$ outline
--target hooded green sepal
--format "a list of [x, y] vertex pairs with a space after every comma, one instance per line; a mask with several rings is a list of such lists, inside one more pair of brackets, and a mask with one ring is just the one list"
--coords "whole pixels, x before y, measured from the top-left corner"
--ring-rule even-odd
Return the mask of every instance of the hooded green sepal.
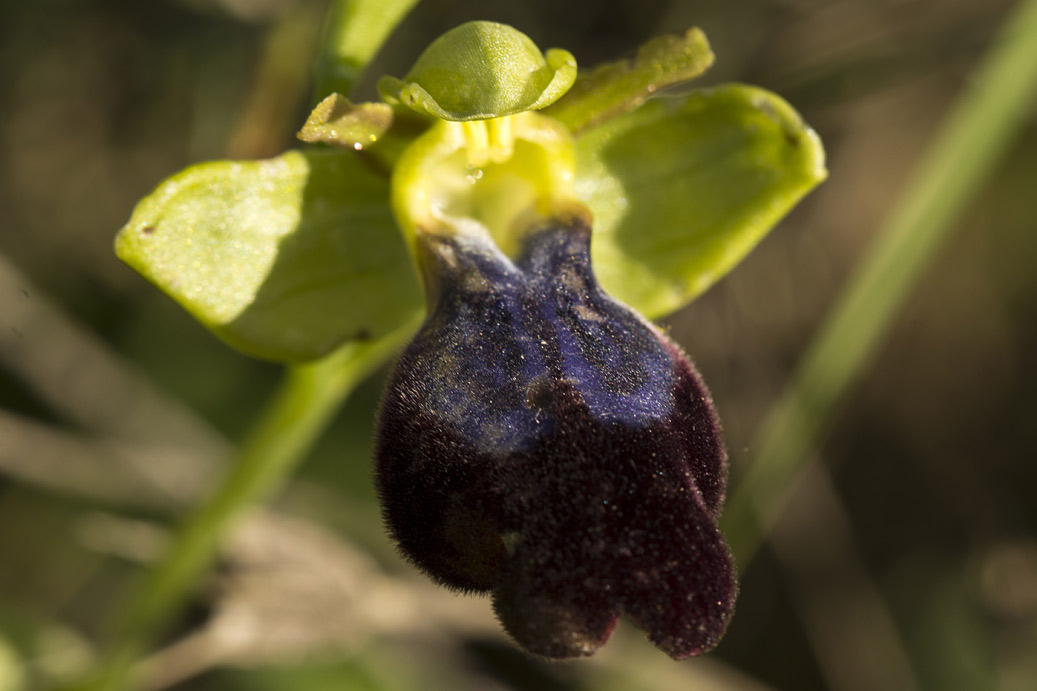
[[377, 86], [384, 99], [392, 104], [402, 104], [424, 114], [444, 120], [465, 121], [495, 118], [546, 107], [562, 96], [574, 83], [578, 69], [571, 53], [561, 49], [550, 49], [544, 54], [528, 36], [509, 26], [487, 21], [473, 21], [461, 25], [443, 34], [427, 47], [403, 80], [385, 76]]
[[573, 132], [577, 133], [637, 108], [649, 97], [668, 87], [695, 79], [705, 72], [714, 63], [714, 55], [704, 34], [699, 28], [692, 28], [680, 34], [670, 34], [652, 38], [639, 48], [634, 58], [603, 64], [584, 74], [580, 74], [571, 90], [545, 110], [546, 114], [559, 120]]
[[826, 177], [823, 148], [818, 137], [787, 102], [763, 89], [740, 85], [730, 85], [695, 92], [680, 98], [659, 98], [592, 129], [576, 140], [576, 196], [590, 208], [595, 218], [594, 263], [599, 280], [612, 295], [651, 318], [663, 317], [696, 297], [731, 270], [801, 198]]
[[421, 313], [421, 294], [404, 242], [395, 228], [389, 205], [389, 184], [370, 172], [356, 154], [332, 151], [289, 152], [269, 160], [252, 162], [212, 162], [193, 166], [161, 183], [153, 193], [141, 201], [116, 239], [116, 255], [166, 293], [226, 343], [249, 354], [274, 361], [299, 361], [317, 358], [349, 340], [368, 340], [392, 331]]

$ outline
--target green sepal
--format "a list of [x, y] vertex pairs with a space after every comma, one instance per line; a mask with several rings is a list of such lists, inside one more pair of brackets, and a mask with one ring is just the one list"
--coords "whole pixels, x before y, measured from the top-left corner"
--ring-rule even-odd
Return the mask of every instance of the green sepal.
[[550, 49], [544, 54], [529, 37], [510, 26], [486, 21], [473, 21], [458, 26], [434, 40], [419, 57], [404, 79], [384, 77], [378, 85], [379, 91], [388, 103], [402, 104], [427, 115], [444, 120], [465, 121], [495, 118], [546, 107], [562, 96], [575, 82], [577, 71], [575, 59], [569, 52], [561, 49]]
[[681, 34], [670, 34], [652, 38], [639, 48], [634, 58], [603, 64], [586, 73], [581, 73], [572, 88], [560, 99], [545, 110], [545, 114], [560, 120], [571, 132], [578, 133], [638, 107], [647, 99], [665, 88], [697, 78], [714, 63], [714, 55], [704, 34], [699, 28], [691, 28]]
[[692, 93], [680, 98], [659, 98], [587, 132], [577, 140], [576, 194], [594, 213], [593, 261], [600, 282], [615, 296], [651, 318], [663, 317], [696, 297], [732, 269], [803, 196], [826, 177], [823, 148], [818, 137], [783, 99], [762, 89], [740, 85], [729, 85]]
[[212, 162], [193, 166], [165, 181], [136, 207], [131, 218], [115, 239], [117, 256], [165, 292], [228, 344], [254, 356], [277, 361], [297, 361], [317, 358], [349, 340], [374, 338], [393, 330], [419, 313], [423, 302], [407, 249], [390, 213], [388, 181], [370, 172], [356, 153], [322, 150], [301, 152], [291, 151], [270, 160], [251, 162]]

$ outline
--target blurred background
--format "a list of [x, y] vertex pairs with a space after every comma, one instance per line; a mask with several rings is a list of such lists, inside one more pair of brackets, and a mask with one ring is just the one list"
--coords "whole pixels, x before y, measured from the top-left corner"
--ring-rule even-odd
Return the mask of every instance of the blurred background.
[[[371, 425], [382, 374], [360, 387], [286, 492], [239, 529], [145, 667], [149, 689], [389, 690], [854, 689], [1031, 690], [1037, 667], [1037, 127], [1030, 121], [935, 258], [824, 440], [817, 467], [797, 489], [764, 549], [745, 567], [738, 610], [724, 642], [708, 657], [675, 664], [626, 624], [594, 659], [549, 665], [519, 654], [500, 634], [487, 601], [437, 590], [402, 562], [380, 528], [369, 466]], [[0, 691], [45, 688], [88, 663], [94, 642], [130, 580], [162, 550], [175, 519], [218, 479], [230, 445], [243, 436], [281, 370], [230, 351], [113, 256], [111, 242], [136, 202], [165, 177], [192, 163], [213, 158], [270, 156], [295, 145], [293, 134], [308, 112], [310, 73], [324, 0], [38, 0], [0, 3]], [[756, 429], [903, 185], [917, 158], [1013, 4], [1005, 0], [569, 0], [498, 1], [424, 0], [388, 42], [361, 94], [373, 99], [377, 74], [402, 74], [432, 37], [476, 17], [512, 23], [543, 47], [566, 46], [584, 67], [629, 54], [649, 36], [698, 24], [710, 39], [718, 59], [703, 85], [742, 80], [785, 96], [823, 137], [831, 177], [794, 210], [733, 274], [667, 322], [708, 380], [721, 412], [735, 469], [748, 460]]]

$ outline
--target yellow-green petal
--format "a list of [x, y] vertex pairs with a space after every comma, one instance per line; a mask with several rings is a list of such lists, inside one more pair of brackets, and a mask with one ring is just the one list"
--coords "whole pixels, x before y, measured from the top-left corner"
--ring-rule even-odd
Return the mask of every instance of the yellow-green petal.
[[547, 109], [544, 113], [559, 120], [575, 134], [634, 109], [661, 90], [697, 78], [714, 63], [714, 55], [704, 34], [699, 28], [692, 28], [680, 34], [669, 34], [651, 38], [639, 48], [635, 57], [601, 65], [586, 73], [581, 73], [570, 91]]

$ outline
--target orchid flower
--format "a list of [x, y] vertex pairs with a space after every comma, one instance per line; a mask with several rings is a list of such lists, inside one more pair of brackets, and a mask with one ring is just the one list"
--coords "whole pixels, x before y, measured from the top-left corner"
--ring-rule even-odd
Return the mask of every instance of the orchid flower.
[[229, 344], [258, 357], [289, 363], [317, 359], [352, 341], [376, 342], [405, 330], [413, 336], [395, 363], [378, 416], [375, 464], [383, 515], [404, 556], [438, 582], [461, 591], [490, 593], [503, 627], [524, 650], [554, 659], [590, 654], [605, 642], [620, 616], [628, 616], [661, 650], [678, 659], [714, 648], [731, 618], [737, 589], [731, 555], [717, 526], [726, 488], [727, 459], [712, 399], [692, 361], [650, 320], [681, 308], [728, 272], [825, 173], [821, 143], [786, 102], [761, 89], [735, 84], [668, 96], [665, 89], [700, 75], [714, 59], [700, 30], [652, 39], [630, 58], [581, 73], [569, 51], [540, 49], [517, 29], [490, 22], [470, 22], [434, 40], [403, 78], [384, 77], [378, 86], [383, 102], [355, 104], [336, 93], [321, 101], [299, 135], [314, 146], [264, 161], [203, 163], [170, 178], [140, 204], [117, 240], [117, 254]]

